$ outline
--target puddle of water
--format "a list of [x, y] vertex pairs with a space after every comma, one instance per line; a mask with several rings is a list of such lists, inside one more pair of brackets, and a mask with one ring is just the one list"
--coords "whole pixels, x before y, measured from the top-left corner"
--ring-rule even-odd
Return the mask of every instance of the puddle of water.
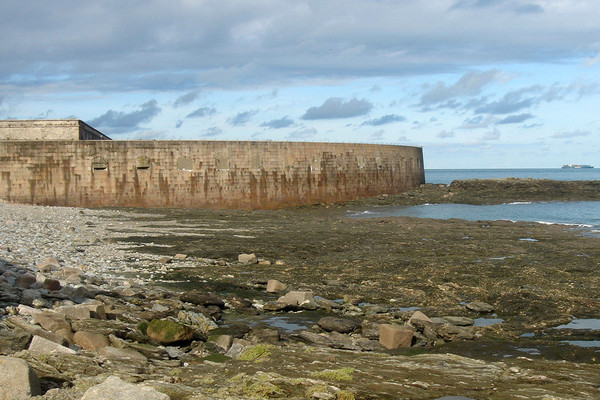
[[531, 355], [541, 355], [541, 351], [539, 349], [535, 348], [515, 348], [519, 351], [524, 352]]
[[[247, 316], [244, 320], [252, 326], [261, 325], [266, 325], [270, 327], [275, 328], [283, 332], [288, 333], [312, 328], [312, 326], [317, 324], [320, 319], [326, 315], [321, 312], [317, 311], [303, 311], [299, 312], [292, 312], [283, 314], [259, 316], [252, 321], [248, 321]], [[230, 320], [235, 321], [239, 316], [235, 316]]]
[[518, 337], [526, 338], [530, 338], [535, 336], [535, 333], [531, 332], [527, 332], [522, 334]]
[[560, 342], [576, 346], [587, 348], [600, 348], [600, 340], [564, 340]]
[[473, 326], [480, 327], [489, 326], [497, 324], [504, 322], [503, 319], [497, 318], [476, 318], [478, 319], [474, 319], [474, 323]]
[[537, 239], [529, 238], [521, 238], [518, 240], [522, 241], [533, 242], [538, 242], [538, 240]]
[[275, 316], [266, 319], [262, 321], [264, 323], [271, 326], [271, 327], [278, 328], [286, 332], [292, 332], [296, 331], [310, 328], [315, 322], [307, 323], [303, 323], [300, 321], [293, 322], [284, 317], [279, 316]]
[[417, 307], [413, 306], [411, 307], [395, 307], [391, 308], [391, 310], [405, 312], [411, 312], [420, 310], [420, 307]]
[[600, 330], [600, 319], [578, 319], [574, 318], [570, 323], [558, 326], [553, 329], [581, 329]]

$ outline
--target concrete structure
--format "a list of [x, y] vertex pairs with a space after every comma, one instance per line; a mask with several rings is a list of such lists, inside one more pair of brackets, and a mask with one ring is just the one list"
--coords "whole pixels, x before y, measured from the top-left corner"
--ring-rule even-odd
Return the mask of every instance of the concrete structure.
[[4, 120], [0, 121], [0, 140], [24, 140], [28, 141], [33, 140], [110, 140], [110, 138], [80, 120], [74, 119], [66, 120]]
[[34, 204], [91, 207], [104, 206], [216, 208], [276, 208], [296, 205], [344, 201], [369, 196], [406, 191], [424, 183], [422, 148], [387, 145], [289, 142], [193, 141], [31, 140], [1, 140], [0, 145], [0, 198], [8, 201]]

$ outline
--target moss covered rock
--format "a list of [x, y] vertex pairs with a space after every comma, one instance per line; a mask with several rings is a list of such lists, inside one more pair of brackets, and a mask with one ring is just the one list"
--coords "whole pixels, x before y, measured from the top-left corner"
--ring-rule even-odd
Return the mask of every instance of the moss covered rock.
[[146, 329], [146, 332], [149, 337], [158, 341], [162, 344], [169, 344], [179, 342], [192, 340], [194, 332], [191, 328], [171, 320], [162, 320], [156, 319], [149, 322]]

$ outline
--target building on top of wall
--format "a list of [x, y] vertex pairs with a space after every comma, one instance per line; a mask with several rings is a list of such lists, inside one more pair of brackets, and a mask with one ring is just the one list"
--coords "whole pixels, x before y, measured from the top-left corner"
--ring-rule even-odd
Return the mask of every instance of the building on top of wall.
[[0, 120], [0, 140], [23, 140], [27, 141], [40, 140], [44, 141], [57, 140], [112, 140], [108, 137], [79, 119], [62, 119], [60, 120]]

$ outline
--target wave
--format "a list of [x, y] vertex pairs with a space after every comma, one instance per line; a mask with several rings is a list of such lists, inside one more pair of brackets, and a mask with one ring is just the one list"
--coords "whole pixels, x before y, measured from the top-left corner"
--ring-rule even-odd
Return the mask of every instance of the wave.
[[593, 225], [586, 224], [566, 223], [555, 222], [545, 221], [534, 221], [534, 222], [545, 225], [552, 225], [571, 226], [585, 228], [592, 228], [595, 226]]

